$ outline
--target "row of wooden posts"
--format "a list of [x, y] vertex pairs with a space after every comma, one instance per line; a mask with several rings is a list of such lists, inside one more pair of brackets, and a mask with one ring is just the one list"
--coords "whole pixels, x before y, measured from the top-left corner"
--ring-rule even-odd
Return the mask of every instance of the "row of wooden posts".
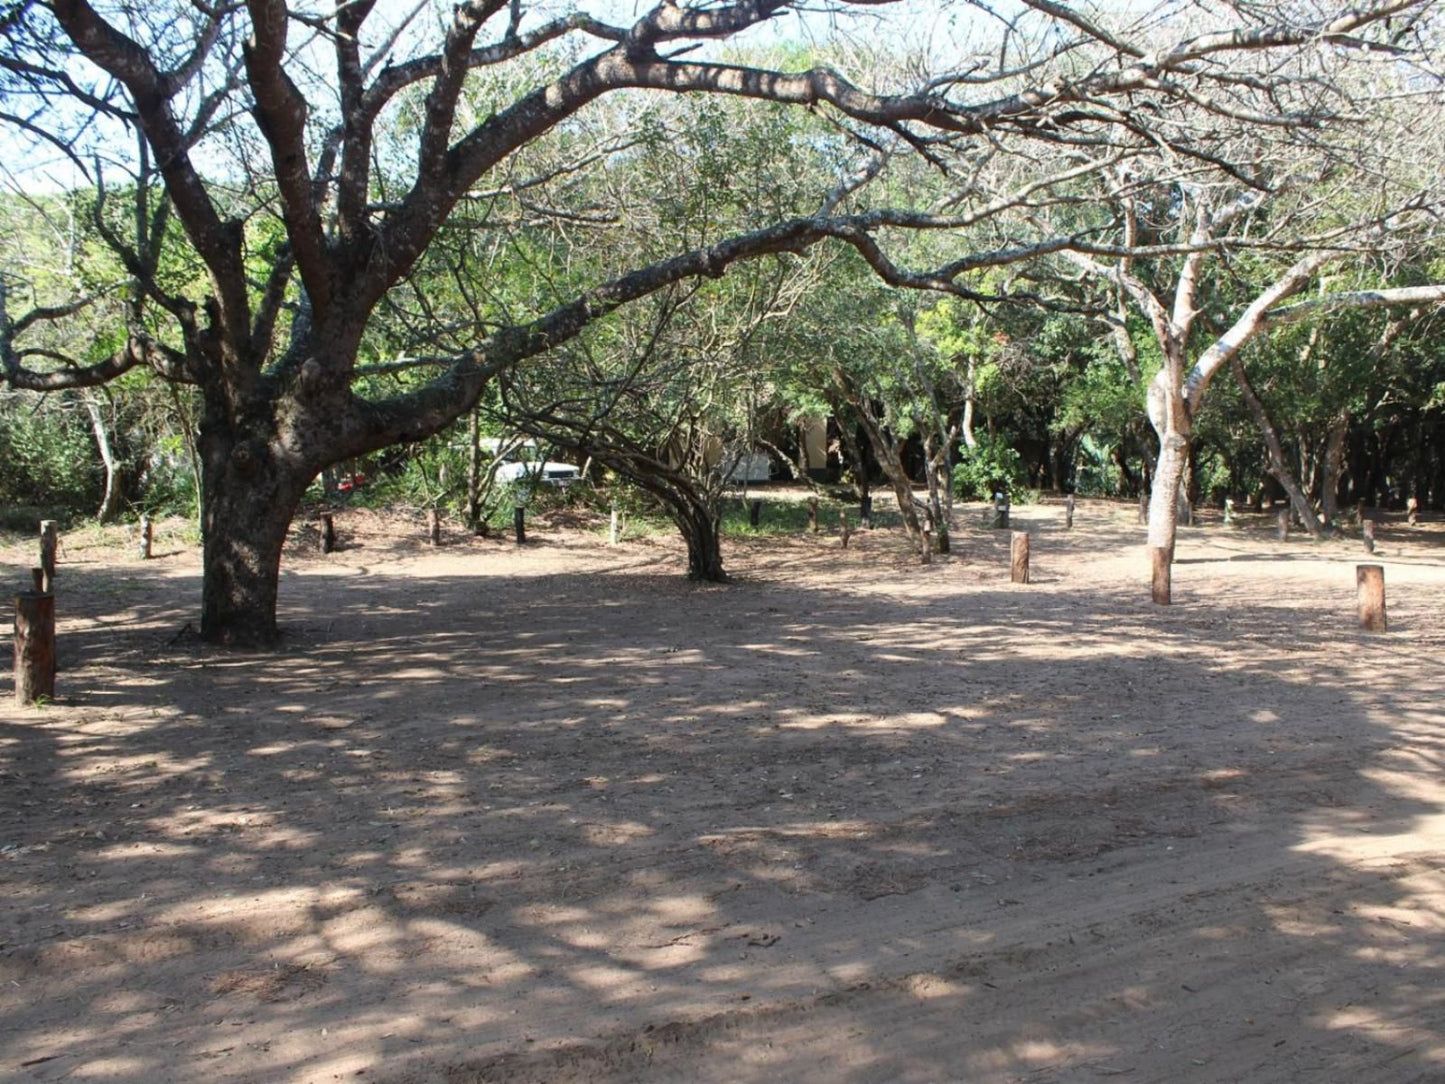
[[[15, 697], [20, 706], [43, 702], [56, 695], [55, 584], [59, 526], [51, 519], [40, 523], [40, 566], [32, 570], [32, 589], [15, 595], [14, 650]], [[1374, 632], [1387, 631], [1384, 567], [1375, 563], [1356, 566], [1358, 619], [1362, 629]], [[1157, 546], [1151, 550], [1154, 601], [1167, 605], [1171, 600], [1172, 550]], [[1013, 529], [1010, 535], [1010, 581], [1021, 584], [1029, 583], [1030, 533]], [[337, 540], [332, 513], [321, 514], [321, 551], [333, 552]], [[140, 557], [150, 559], [154, 531], [150, 517], [141, 518]], [[1009, 528], [1009, 506], [1001, 494], [994, 507], [994, 527]], [[435, 510], [428, 512], [428, 535], [433, 545], [440, 545], [440, 519]], [[1362, 530], [1366, 551], [1374, 551], [1374, 521], [1361, 517]], [[525, 543], [524, 508], [514, 509], [514, 525], [517, 544]], [[859, 511], [862, 526], [871, 526], [871, 499], [864, 497]], [[1065, 501], [1065, 527], [1072, 529], [1076, 502], [1071, 494]], [[818, 532], [818, 498], [809, 498], [809, 526]], [[620, 520], [614, 504], [611, 515], [610, 542], [618, 544]], [[755, 527], [760, 521], [762, 501], [752, 500], [749, 507], [749, 520]], [[840, 511], [842, 546], [847, 547], [852, 532], [844, 512]], [[1288, 512], [1280, 512], [1279, 531], [1282, 540], [1288, 529]], [[931, 560], [931, 539], [925, 538], [924, 561]]]

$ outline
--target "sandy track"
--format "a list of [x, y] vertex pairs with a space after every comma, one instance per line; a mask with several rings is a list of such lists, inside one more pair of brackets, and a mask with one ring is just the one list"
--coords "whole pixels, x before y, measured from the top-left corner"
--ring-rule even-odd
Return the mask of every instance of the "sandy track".
[[[1035, 532], [1035, 583], [1008, 584], [1003, 538], [969, 529], [957, 557], [918, 568], [886, 531], [862, 535], [846, 552], [802, 538], [741, 543], [728, 550], [737, 585], [690, 587], [671, 541], [599, 547], [595, 533], [538, 530], [527, 548], [460, 539], [435, 552], [354, 516], [349, 548], [324, 561], [297, 547], [282, 585], [288, 652], [272, 656], [216, 653], [181, 632], [198, 595], [196, 557], [186, 548], [143, 566], [75, 536], [62, 577], [62, 701], [43, 710], [0, 713], [0, 1074], [23, 1080], [486, 1081], [1436, 1081], [1445, 1079], [1445, 674], [1445, 532], [1383, 531], [1393, 631], [1369, 638], [1352, 627], [1354, 543], [1274, 543], [1267, 533], [1206, 528], [1181, 535], [1175, 608], [1154, 609], [1140, 583], [1141, 539], [1126, 510], [1089, 503], [1069, 534], [1052, 508], [1020, 510]], [[10, 550], [9, 579], [29, 560]]]

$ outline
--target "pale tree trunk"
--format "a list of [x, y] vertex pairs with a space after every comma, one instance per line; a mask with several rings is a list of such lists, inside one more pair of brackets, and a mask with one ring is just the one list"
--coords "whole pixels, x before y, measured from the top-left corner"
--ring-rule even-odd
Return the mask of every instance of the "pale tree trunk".
[[968, 356], [964, 406], [961, 421], [961, 437], [966, 447], [972, 449], [978, 447], [978, 441], [973, 429], [973, 423], [975, 411], [975, 399], [976, 357]]
[[1231, 367], [1242, 396], [1261, 433], [1267, 452], [1267, 471], [1284, 489], [1298, 518], [1312, 537], [1318, 539], [1323, 533], [1320, 523], [1303, 489], [1290, 469], [1275, 427], [1266, 409], [1252, 387], [1242, 364], [1236, 354], [1231, 360]]
[[105, 478], [103, 498], [97, 512], [97, 520], [102, 523], [109, 523], [118, 516], [122, 497], [118, 470], [103, 409], [98, 396], [92, 392], [84, 392], [81, 397], [89, 418], [99, 454], [103, 465]]
[[1180, 374], [1182, 363], [1167, 361], [1150, 386], [1148, 407], [1150, 420], [1159, 439], [1160, 448], [1152, 481], [1149, 504], [1148, 546], [1165, 550], [1173, 557], [1179, 510], [1178, 496], [1189, 460], [1192, 434], [1192, 417], [1182, 394]]

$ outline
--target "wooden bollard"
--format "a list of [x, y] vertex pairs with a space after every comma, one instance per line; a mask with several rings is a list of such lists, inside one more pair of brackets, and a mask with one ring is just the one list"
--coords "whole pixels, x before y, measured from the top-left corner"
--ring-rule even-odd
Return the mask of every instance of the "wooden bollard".
[[322, 554], [328, 554], [334, 551], [336, 546], [336, 533], [334, 523], [334, 517], [332, 513], [321, 513], [320, 518], [321, 529], [319, 543]]
[[1361, 521], [1362, 540], [1364, 548], [1367, 553], [1373, 554], [1375, 550], [1375, 522], [1371, 519], [1366, 518]]
[[1011, 505], [1008, 497], [1002, 490], [994, 493], [993, 518], [992, 523], [993, 529], [1010, 529], [1010, 515]]
[[1383, 566], [1371, 564], [1357, 565], [1357, 593], [1359, 624], [1362, 629], [1373, 632], [1384, 632], [1387, 628], [1384, 573]]
[[609, 545], [614, 546], [618, 545], [619, 539], [619, 515], [615, 501], [611, 504], [610, 521]]
[[846, 512], [840, 509], [839, 514], [840, 532], [842, 548], [847, 549], [852, 531], [847, 519]]
[[1419, 522], [1419, 503], [1417, 497], [1410, 497], [1407, 501], [1407, 521], [1410, 526], [1418, 526]]
[[1290, 514], [1288, 508], [1279, 510], [1277, 517], [1277, 540], [1283, 542], [1287, 540]]
[[151, 560], [154, 535], [153, 521], [149, 515], [142, 515], [140, 520], [139, 529], [138, 552], [141, 560]]
[[519, 505], [514, 508], [514, 522], [515, 540], [517, 545], [523, 545], [525, 542], [525, 509]]
[[56, 573], [57, 552], [58, 544], [58, 526], [55, 520], [46, 520], [40, 522], [40, 563], [46, 574], [47, 587], [52, 584]]
[[808, 520], [810, 532], [816, 534], [819, 530], [819, 523], [818, 519], [819, 507], [819, 501], [817, 497], [810, 497], [808, 503]]
[[55, 649], [55, 597], [49, 593], [27, 592], [16, 595], [14, 624], [15, 696], [17, 704], [24, 706], [54, 696], [56, 668]]
[[1025, 584], [1029, 583], [1030, 535], [1025, 531], [1012, 531], [1011, 536], [1010, 554], [1011, 560], [1011, 579], [1013, 583]]
[[429, 544], [433, 546], [439, 546], [441, 541], [440, 518], [437, 509], [427, 509], [427, 531]]
[[860, 527], [871, 529], [872, 525], [871, 515], [873, 502], [871, 496], [863, 496], [860, 500]]
[[1224, 502], [1224, 510], [1223, 523], [1227, 526], [1233, 526], [1235, 522], [1234, 515], [1234, 501], [1230, 498], [1226, 498]]
[[749, 506], [749, 520], [750, 526], [755, 527], [759, 526], [762, 504], [762, 500], [751, 500]]
[[1172, 603], [1172, 547], [1150, 547], [1151, 563], [1151, 587], [1152, 599], [1155, 604], [1167, 606]]
[[1065, 529], [1072, 529], [1074, 520], [1075, 506], [1075, 496], [1071, 494], [1066, 497], [1065, 504]]

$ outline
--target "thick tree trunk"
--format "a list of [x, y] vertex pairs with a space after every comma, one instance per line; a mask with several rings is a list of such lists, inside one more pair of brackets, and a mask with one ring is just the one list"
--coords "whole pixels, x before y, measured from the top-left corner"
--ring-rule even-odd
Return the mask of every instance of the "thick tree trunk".
[[716, 511], [702, 506], [689, 504], [685, 507], [672, 506], [673, 518], [684, 538], [688, 551], [688, 578], [704, 582], [727, 582], [729, 578], [722, 565], [720, 518]]
[[203, 569], [201, 636], [206, 641], [237, 646], [262, 646], [274, 643], [279, 635], [276, 619], [279, 569], [286, 534], [302, 494], [316, 472], [279, 458], [269, 443], [253, 435], [238, 440], [225, 432], [203, 431], [201, 438], [203, 473], [202, 499]]

